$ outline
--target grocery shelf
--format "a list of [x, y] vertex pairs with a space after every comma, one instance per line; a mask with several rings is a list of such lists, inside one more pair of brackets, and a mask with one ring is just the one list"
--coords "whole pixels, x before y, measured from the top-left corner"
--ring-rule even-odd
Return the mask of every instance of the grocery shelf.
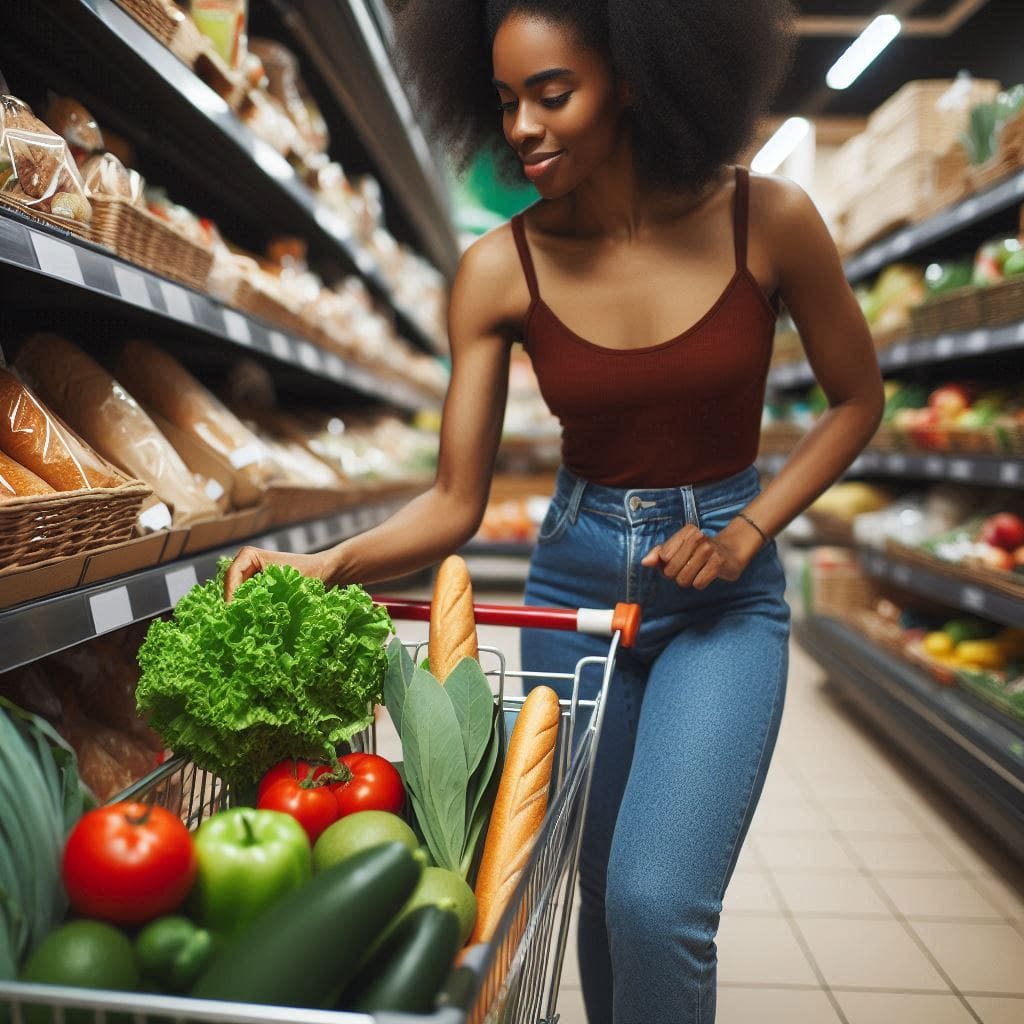
[[[101, 60], [97, 67], [117, 72], [131, 83], [131, 88], [151, 104], [150, 117], [159, 111], [162, 126], [149, 142], [175, 149], [179, 160], [186, 151], [195, 171], [207, 166], [209, 183], [235, 190], [234, 203], [242, 202], [258, 220], [266, 216], [265, 211], [273, 208], [295, 230], [306, 232], [319, 249], [361, 275], [371, 289], [388, 303], [396, 314], [400, 333], [421, 347], [434, 351], [438, 348], [411, 313], [396, 301], [376, 262], [340, 216], [319, 201], [303, 183], [287, 160], [243, 124], [224, 100], [112, 0], [72, 0], [60, 5], [59, 15], [46, 4], [15, 5], [27, 31], [44, 35], [52, 52], [64, 51], [79, 61]], [[188, 140], [184, 147], [171, 145], [174, 130]], [[153, 132], [151, 127], [142, 125], [142, 132]]]
[[886, 237], [845, 262], [845, 273], [852, 283], [876, 273], [892, 262], [906, 258], [914, 252], [975, 225], [1024, 201], [1024, 171], [1019, 171], [994, 187], [964, 199], [920, 223], [903, 228]]
[[[929, 366], [969, 358], [983, 357], [1003, 352], [1024, 350], [1024, 321], [994, 327], [988, 327], [962, 332], [952, 332], [935, 337], [911, 339], [893, 344], [879, 351], [878, 358], [883, 373], [889, 374], [914, 367]], [[806, 360], [773, 368], [768, 377], [769, 387], [778, 390], [808, 387], [814, 383], [813, 372]]]
[[[0, 611], [0, 672], [5, 672], [119, 628], [166, 613], [193, 586], [216, 576], [218, 558], [235, 554], [244, 543], [238, 541], [230, 546], [188, 557], [97, 584], [76, 589]], [[276, 529], [244, 542], [265, 549], [304, 553], [319, 551], [378, 524], [399, 508], [404, 502], [394, 499], [347, 510], [315, 521]]]
[[904, 589], [942, 604], [984, 617], [1001, 624], [1016, 627], [1024, 627], [1024, 599], [1016, 598], [973, 579], [960, 579], [951, 573], [928, 569], [893, 557], [886, 552], [863, 546], [859, 549], [862, 567], [868, 575], [897, 584]]
[[[926, 454], [918, 453], [868, 451], [862, 453], [852, 464], [844, 475], [848, 478], [871, 477], [934, 480], [968, 484], [1024, 489], [1024, 460], [1005, 456], [935, 453]], [[786, 461], [787, 455], [773, 454], [758, 458], [758, 468], [769, 475], [777, 475]]]
[[413, 412], [440, 404], [438, 399], [419, 392], [403, 382], [385, 379], [365, 368], [250, 315], [235, 310], [210, 297], [124, 261], [105, 250], [85, 242], [68, 233], [35, 224], [6, 209], [0, 212], [0, 262], [28, 273], [40, 275], [78, 292], [88, 292], [133, 313], [197, 330], [242, 349], [271, 358], [314, 377], [348, 388]]
[[795, 637], [845, 695], [935, 777], [941, 787], [981, 821], [1019, 855], [1024, 851], [1024, 725], [1006, 716], [963, 690], [938, 685], [924, 672], [876, 646], [869, 639], [841, 622], [823, 617], [813, 617], [794, 626]]

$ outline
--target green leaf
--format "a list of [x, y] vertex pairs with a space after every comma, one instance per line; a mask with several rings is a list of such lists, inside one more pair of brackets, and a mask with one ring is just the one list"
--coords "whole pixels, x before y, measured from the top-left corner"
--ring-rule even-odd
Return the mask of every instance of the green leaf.
[[441, 684], [427, 672], [417, 669], [409, 686], [403, 711], [402, 737], [405, 771], [415, 798], [414, 807], [426, 835], [433, 838], [437, 845], [435, 856], [441, 866], [458, 871], [465, 837], [466, 815], [466, 795], [469, 777], [460, 725], [451, 701]]
[[397, 730], [401, 733], [402, 721], [402, 713], [409, 684], [416, 668], [405, 646], [399, 638], [395, 637], [387, 649], [388, 666], [383, 685], [384, 703]]
[[460, 660], [445, 680], [444, 689], [452, 703], [461, 728], [468, 771], [472, 775], [479, 765], [486, 751], [491, 735], [494, 718], [495, 700], [483, 669], [475, 659], [467, 657]]

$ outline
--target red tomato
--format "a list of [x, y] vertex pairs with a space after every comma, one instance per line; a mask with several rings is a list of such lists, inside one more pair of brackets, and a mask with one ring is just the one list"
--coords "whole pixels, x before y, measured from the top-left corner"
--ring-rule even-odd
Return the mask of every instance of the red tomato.
[[180, 819], [165, 808], [137, 802], [121, 802], [87, 812], [76, 824], [67, 841], [63, 856], [62, 875], [72, 906], [83, 915], [122, 925], [140, 924], [173, 911], [182, 903], [195, 880], [197, 863], [191, 836]]
[[[263, 777], [259, 785], [257, 793], [257, 801], [262, 798], [265, 793], [273, 784], [282, 779], [290, 779], [302, 781], [308, 777], [310, 769], [310, 764], [304, 760], [288, 759], [273, 766]], [[325, 766], [320, 766], [314, 774], [314, 778], [328, 770]]]
[[285, 777], [273, 782], [257, 800], [257, 808], [280, 811], [293, 817], [306, 831], [311, 844], [315, 843], [320, 834], [340, 817], [338, 805], [329, 785], [316, 785], [315, 782]]
[[398, 814], [404, 802], [404, 790], [401, 777], [396, 769], [387, 759], [374, 754], [354, 753], [339, 758], [340, 764], [347, 768], [352, 777], [348, 780], [331, 784], [342, 817], [359, 811], [370, 810], [380, 810]]

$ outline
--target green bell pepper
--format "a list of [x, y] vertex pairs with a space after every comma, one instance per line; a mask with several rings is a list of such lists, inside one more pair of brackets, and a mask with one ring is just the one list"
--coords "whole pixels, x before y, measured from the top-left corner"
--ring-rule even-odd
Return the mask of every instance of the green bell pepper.
[[173, 915], [157, 919], [145, 927], [136, 937], [135, 946], [136, 958], [144, 983], [158, 993], [177, 994], [187, 992], [209, 964], [217, 948], [217, 943], [212, 933], [184, 917]]
[[196, 832], [194, 842], [198, 863], [192, 906], [197, 920], [219, 936], [232, 937], [245, 930], [260, 914], [281, 897], [305, 884], [312, 875], [311, 849], [306, 833], [294, 818], [278, 811], [237, 808], [218, 813], [205, 821]]

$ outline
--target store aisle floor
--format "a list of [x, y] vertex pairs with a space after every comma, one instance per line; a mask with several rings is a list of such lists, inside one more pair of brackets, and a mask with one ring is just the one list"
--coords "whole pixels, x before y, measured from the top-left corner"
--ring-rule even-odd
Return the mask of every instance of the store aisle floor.
[[[794, 645], [787, 703], [780, 740], [763, 797], [726, 900], [719, 937], [719, 1024], [1021, 1024], [1024, 1020], [1024, 867], [1015, 865], [908, 762], [897, 755], [830, 690], [816, 664]], [[559, 1024], [585, 1024], [574, 948], [569, 949], [563, 979]], [[481, 643], [500, 646], [512, 666], [518, 664], [517, 639], [512, 631], [481, 630]], [[404, 636], [422, 636], [414, 624], [401, 630]], [[477, 599], [511, 601], [505, 594]]]

